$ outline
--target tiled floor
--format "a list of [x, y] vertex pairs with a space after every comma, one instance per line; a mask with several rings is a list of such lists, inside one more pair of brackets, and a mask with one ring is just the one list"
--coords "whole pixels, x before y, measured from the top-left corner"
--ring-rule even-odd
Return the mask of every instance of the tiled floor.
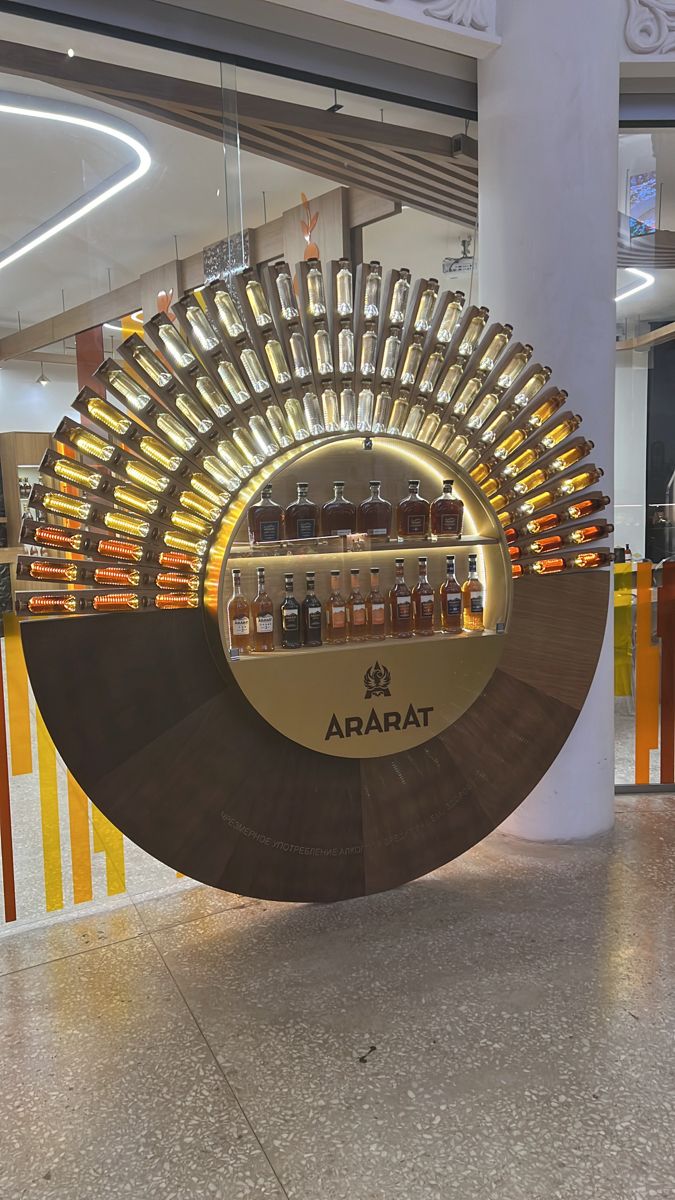
[[675, 906], [674, 902], [675, 798], [619, 799], [616, 832], [598, 843], [573, 847], [527, 847], [495, 835], [458, 862], [397, 892], [327, 908], [266, 904], [198, 888], [86, 918], [3, 936], [0, 944], [0, 1198], [59, 1200], [197, 1200], [281, 1197], [320, 1200], [670, 1200], [675, 1196]]

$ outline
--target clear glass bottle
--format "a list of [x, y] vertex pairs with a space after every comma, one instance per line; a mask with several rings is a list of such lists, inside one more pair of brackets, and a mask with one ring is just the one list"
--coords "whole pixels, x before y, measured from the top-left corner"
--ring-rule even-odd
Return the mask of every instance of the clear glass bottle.
[[490, 312], [485, 308], [481, 308], [478, 312], [469, 322], [465, 330], [457, 353], [462, 357], [467, 358], [472, 354], [475, 349], [479, 338], [485, 327]]
[[507, 344], [513, 332], [513, 327], [509, 325], [505, 325], [495, 333], [482, 353], [479, 363], [479, 369], [486, 371], [491, 371], [494, 367], [497, 360]]
[[469, 558], [468, 567], [468, 577], [462, 585], [462, 629], [467, 632], [482, 632], [484, 628], [484, 592], [483, 585], [477, 574], [477, 556], [472, 554]]
[[224, 289], [220, 289], [214, 293], [214, 299], [221, 327], [230, 338], [235, 339], [242, 335], [245, 331], [239, 312], [231, 295]]
[[320, 524], [320, 508], [308, 496], [309, 484], [305, 482], [297, 482], [297, 498], [285, 509], [285, 534], [288, 539], [293, 540], [310, 539], [318, 536]]
[[241, 352], [241, 362], [256, 394], [260, 394], [269, 388], [269, 382], [258, 356], [252, 348], [246, 347]]
[[[219, 459], [235, 474], [241, 479], [245, 479], [249, 477], [251, 473], [250, 465], [227, 439], [222, 439], [217, 442], [216, 449]], [[209, 473], [214, 474], [206, 465], [209, 460], [203, 459], [205, 469], [209, 470]], [[227, 486], [236, 486], [238, 485], [228, 483]]]
[[232, 363], [222, 359], [218, 364], [217, 368], [218, 374], [224, 385], [228, 394], [236, 404], [241, 405], [245, 403], [250, 399], [250, 395], [239, 373]]
[[414, 384], [423, 355], [424, 339], [423, 335], [415, 334], [406, 352], [401, 373], [401, 382], [402, 386], [410, 387]]
[[157, 331], [168, 355], [176, 365], [182, 368], [190, 366], [195, 361], [195, 357], [191, 350], [175, 328], [171, 323], [160, 323], [157, 327]]
[[409, 412], [403, 431], [403, 436], [410, 439], [415, 439], [421, 428], [425, 413], [424, 404], [414, 404]]
[[444, 357], [444, 352], [436, 348], [430, 356], [425, 365], [422, 374], [419, 385], [419, 389], [422, 394], [427, 395], [432, 393], [440, 374], [443, 365]]
[[403, 390], [397, 398], [392, 407], [387, 432], [393, 435], [401, 435], [407, 418], [409, 407], [409, 394]]
[[439, 588], [439, 595], [441, 619], [441, 628], [444, 633], [451, 634], [459, 634], [462, 630], [462, 590], [455, 573], [455, 555], [447, 555], [446, 560], [446, 578]]
[[379, 568], [370, 567], [370, 590], [366, 599], [366, 615], [367, 637], [373, 640], [380, 640], [385, 638], [386, 632], [386, 600], [384, 595], [380, 590], [379, 578], [380, 574]]
[[209, 351], [219, 345], [219, 338], [196, 300], [186, 306], [186, 315], [194, 336], [202, 350]]
[[317, 369], [320, 376], [327, 376], [333, 374], [333, 362], [332, 351], [328, 329], [324, 322], [317, 326], [314, 332], [314, 341]]
[[166, 413], [160, 413], [155, 417], [157, 427], [175, 448], [185, 453], [190, 453], [197, 444], [197, 439], [184, 428], [174, 417]]
[[357, 415], [356, 398], [353, 388], [349, 387], [343, 387], [340, 393], [340, 429], [345, 432], [356, 429], [356, 419]]
[[513, 403], [519, 408], [525, 407], [543, 388], [551, 375], [551, 368], [546, 367], [539, 371], [535, 371], [527, 381], [519, 386], [519, 390], [514, 398]]
[[397, 530], [399, 538], [414, 538], [418, 539], [426, 537], [429, 531], [430, 509], [430, 503], [419, 495], [420, 480], [408, 480], [408, 495], [399, 502], [397, 510]]
[[252, 545], [280, 541], [284, 536], [284, 512], [281, 506], [272, 500], [272, 484], [265, 484], [262, 489], [260, 500], [249, 507], [248, 518], [249, 541]]
[[375, 375], [377, 356], [377, 333], [374, 323], [367, 322], [362, 335], [360, 351], [360, 372], [363, 377], [370, 378]]
[[350, 571], [350, 590], [347, 600], [347, 619], [348, 641], [362, 641], [367, 639], [366, 601], [360, 589], [360, 570], [356, 568]]
[[291, 374], [280, 342], [275, 336], [271, 335], [266, 339], [264, 347], [265, 353], [271, 370], [276, 383], [283, 386], [291, 381]]
[[323, 278], [318, 259], [309, 259], [307, 276], [306, 280], [310, 315], [315, 318], [326, 316], [326, 305]]
[[265, 457], [273, 457], [279, 448], [264, 418], [257, 414], [252, 414], [249, 419], [249, 426], [252, 438], [255, 445]]
[[151, 402], [151, 397], [137, 382], [120, 370], [111, 369], [107, 374], [108, 381], [124, 398], [128, 404], [135, 412], [142, 413]]
[[323, 607], [315, 592], [315, 572], [308, 572], [306, 576], [306, 594], [302, 606], [302, 619], [303, 643], [307, 646], [320, 646], [322, 642], [322, 621]]
[[462, 304], [464, 298], [462, 293], [457, 293], [454, 300], [449, 299], [441, 322], [436, 335], [437, 340], [446, 345], [451, 341], [458, 323], [461, 312]]
[[178, 393], [175, 398], [175, 403], [176, 407], [181, 414], [196, 431], [201, 434], [209, 432], [213, 428], [213, 423], [196, 402], [184, 393]]
[[337, 393], [333, 387], [323, 388], [321, 400], [324, 426], [327, 432], [336, 432], [340, 430], [339, 407]]
[[356, 505], [349, 501], [344, 495], [344, 489], [345, 485], [343, 481], [337, 481], [333, 483], [334, 493], [333, 499], [324, 504], [321, 511], [321, 531], [325, 536], [350, 535], [356, 533], [357, 519], [357, 512]]
[[420, 297], [414, 320], [414, 328], [416, 332], [425, 333], [429, 330], [431, 323], [438, 293], [439, 285], [437, 279], [429, 278], [427, 287], [423, 291]]
[[343, 375], [349, 375], [353, 374], [355, 367], [354, 336], [351, 327], [347, 322], [343, 322], [340, 327], [338, 335], [338, 360], [339, 372]]
[[277, 264], [276, 277], [276, 284], [282, 318], [287, 322], [298, 318], [299, 313], [291, 276], [285, 263]]
[[391, 635], [398, 638], [408, 638], [413, 636], [413, 611], [411, 591], [405, 580], [404, 559], [395, 559], [395, 580], [388, 594], [389, 620]]
[[377, 396], [373, 421], [373, 432], [378, 433], [383, 433], [387, 430], [391, 416], [392, 400], [390, 387], [384, 386], [380, 391]]
[[380, 374], [383, 380], [392, 380], [395, 378], [401, 344], [401, 329], [395, 326], [392, 326], [385, 341]]
[[365, 384], [360, 390], [358, 398], [357, 423], [357, 428], [359, 432], [368, 432], [372, 431], [375, 398], [374, 393], [369, 385]]
[[374, 259], [369, 265], [365, 283], [363, 309], [363, 315], [366, 320], [376, 319], [379, 315], [380, 297], [382, 280], [380, 263]]
[[195, 387], [205, 408], [216, 418], [221, 419], [229, 413], [231, 409], [221, 392], [207, 375], [198, 375], [195, 380]]
[[439, 428], [441, 421], [441, 415], [439, 411], [432, 411], [425, 416], [421, 427], [419, 431], [418, 440], [426, 444], [431, 444]]
[[245, 288], [246, 294], [256, 323], [259, 327], [264, 328], [272, 324], [272, 320], [266, 295], [259, 280], [251, 279], [246, 282]]
[[284, 575], [285, 594], [280, 606], [281, 630], [281, 642], [284, 649], [300, 648], [302, 644], [302, 632], [301, 607], [294, 595], [294, 577], [292, 572]]
[[477, 430], [483, 426], [497, 406], [499, 399], [495, 393], [487, 393], [476, 406], [467, 423], [469, 428]]
[[527, 365], [533, 353], [533, 349], [531, 345], [526, 345], [518, 352], [515, 347], [511, 349], [504, 362], [500, 367], [500, 374], [497, 381], [497, 386], [503, 389], [507, 389], [513, 385], [517, 378]]
[[443, 489], [441, 494], [432, 502], [430, 512], [430, 525], [432, 534], [439, 536], [461, 536], [464, 511], [464, 503], [453, 494], [454, 479], [443, 480]]
[[293, 364], [293, 373], [296, 379], [303, 380], [307, 379], [311, 374], [311, 370], [304, 337], [298, 328], [294, 328], [290, 334], [289, 339], [289, 343]]
[[252, 603], [251, 608], [253, 627], [251, 642], [251, 651], [257, 653], [274, 652], [274, 607], [272, 599], [267, 592], [265, 584], [265, 571], [264, 567], [257, 567], [257, 573], [258, 591]]
[[143, 344], [132, 346], [132, 355], [135, 361], [159, 387], [164, 387], [171, 382], [173, 378], [172, 374], [156, 354]]
[[393, 286], [389, 314], [389, 321], [393, 324], [402, 325], [405, 319], [409, 296], [411, 275], [407, 268], [401, 268], [398, 278]]
[[295, 440], [299, 442], [305, 440], [309, 437], [309, 430], [303, 409], [296, 397], [291, 396], [285, 400], [284, 405], [287, 418]]
[[284, 413], [280, 406], [274, 403], [271, 403], [266, 406], [265, 415], [267, 421], [272, 431], [274, 437], [279, 446], [286, 448], [293, 444], [293, 435]]
[[427, 557], [419, 557], [418, 562], [418, 580], [412, 592], [414, 628], [415, 636], [431, 636], [434, 632], [435, 600], [434, 591], [428, 579]]
[[250, 650], [251, 628], [251, 615], [250, 604], [247, 598], [243, 595], [241, 585], [241, 572], [235, 568], [232, 572], [233, 584], [233, 592], [227, 606], [227, 616], [229, 632], [230, 648], [240, 654], [248, 654]]
[[455, 361], [449, 365], [439, 386], [436, 399], [439, 404], [448, 404], [452, 398], [463, 373], [464, 367], [460, 362]]
[[336, 278], [336, 289], [337, 311], [340, 316], [350, 316], [353, 311], [353, 303], [352, 274], [349, 261], [346, 259], [339, 259], [339, 267]]
[[357, 518], [357, 528], [359, 532], [371, 537], [389, 537], [391, 529], [392, 509], [392, 504], [381, 496], [381, 481], [369, 481], [370, 496], [359, 504]]
[[310, 434], [314, 437], [324, 432], [322, 413], [318, 398], [315, 393], [311, 391], [306, 391], [303, 397], [303, 407], [306, 421], [309, 427]]
[[[234, 470], [229, 464], [225, 468], [216, 456], [206, 456], [201, 461], [205, 472], [218, 484], [225, 489], [234, 490], [238, 488], [240, 478], [244, 476]], [[247, 470], [244, 466], [243, 471]]]
[[341, 573], [337, 569], [330, 572], [331, 591], [326, 607], [326, 642], [330, 644], [340, 644], [346, 641], [347, 633], [345, 601], [341, 593]]

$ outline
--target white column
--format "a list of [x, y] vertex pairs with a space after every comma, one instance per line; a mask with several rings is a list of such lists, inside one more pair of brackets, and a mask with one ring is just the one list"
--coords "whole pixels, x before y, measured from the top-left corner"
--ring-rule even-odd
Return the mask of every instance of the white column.
[[[595, 444], [594, 459], [606, 471], [603, 484], [612, 495], [614, 402], [619, 50], [624, 7], [615, 0], [497, 0], [502, 46], [478, 64], [480, 201], [478, 249], [481, 303], [489, 305], [495, 318], [514, 324], [514, 337], [533, 343], [536, 357], [553, 368], [552, 381], [569, 391], [571, 410], [584, 416], [583, 431]], [[559, 758], [527, 800], [502, 827], [504, 832], [527, 839], [551, 841], [587, 838], [608, 829], [613, 823], [613, 659], [610, 627], [587, 703]]]

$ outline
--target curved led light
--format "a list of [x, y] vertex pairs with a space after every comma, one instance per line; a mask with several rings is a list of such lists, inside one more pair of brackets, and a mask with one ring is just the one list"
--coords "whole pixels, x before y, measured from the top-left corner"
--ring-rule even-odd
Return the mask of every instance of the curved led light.
[[144, 176], [151, 165], [151, 156], [136, 130], [96, 110], [71, 105], [55, 103], [44, 98], [5, 92], [0, 92], [0, 113], [72, 125], [98, 132], [126, 144], [137, 157], [137, 164], [123, 167], [21, 239], [0, 253], [0, 269], [7, 266], [81, 219]]
[[617, 303], [644, 290], [654, 285], [655, 281], [655, 276], [645, 271], [635, 268], [624, 268], [629, 273], [641, 280], [638, 284], [618, 293], [615, 299]]

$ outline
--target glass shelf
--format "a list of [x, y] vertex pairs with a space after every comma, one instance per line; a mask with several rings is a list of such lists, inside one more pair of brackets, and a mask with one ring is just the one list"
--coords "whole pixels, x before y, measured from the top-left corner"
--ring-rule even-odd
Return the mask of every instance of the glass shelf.
[[243, 655], [228, 653], [229, 660], [232, 665], [241, 663], [276, 659], [281, 656], [303, 657], [310, 654], [333, 652], [352, 652], [367, 649], [373, 654], [384, 653], [393, 646], [417, 646], [441, 640], [449, 644], [475, 641], [502, 636], [506, 630], [485, 629], [479, 632], [462, 632], [454, 634], [446, 634], [439, 630], [435, 630], [432, 636], [414, 636], [410, 638], [400, 638], [389, 636], [382, 639], [366, 639], [335, 644], [324, 642], [319, 646], [303, 646], [289, 650], [277, 645], [273, 652], [251, 653]]
[[244, 543], [234, 543], [230, 549], [228, 557], [228, 566], [238, 561], [254, 560], [276, 560], [280, 558], [307, 555], [331, 555], [364, 552], [379, 554], [398, 552], [403, 555], [411, 552], [446, 548], [448, 552], [459, 550], [470, 550], [474, 547], [498, 545], [501, 541], [497, 537], [470, 535], [458, 538], [454, 537], [431, 536], [421, 539], [375, 538], [358, 534], [346, 536], [325, 537], [252, 545]]

